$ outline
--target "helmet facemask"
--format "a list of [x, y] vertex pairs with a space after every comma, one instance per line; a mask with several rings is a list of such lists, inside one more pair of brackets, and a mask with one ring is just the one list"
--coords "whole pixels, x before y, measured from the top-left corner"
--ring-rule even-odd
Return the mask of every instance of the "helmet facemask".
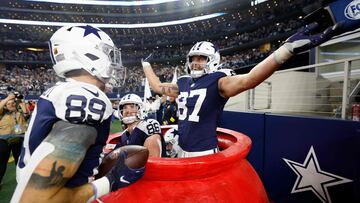
[[[205, 74], [210, 72], [209, 69], [209, 57], [200, 55], [200, 56], [205, 57], [207, 58], [207, 62], [206, 64], [198, 63], [193, 62], [192, 59], [195, 55], [191, 56], [188, 56], [187, 63], [188, 74], [189, 72], [192, 78], [198, 78], [204, 75]], [[193, 68], [190, 66], [200, 66], [200, 68]]]
[[[143, 104], [141, 99], [138, 95], [134, 94], [128, 94], [124, 96], [120, 100], [118, 108], [119, 116], [120, 120], [125, 124], [130, 124], [139, 120], [141, 120], [145, 119], [146, 116], [145, 109], [143, 108]], [[135, 106], [136, 106], [137, 110], [136, 109], [136, 114], [134, 115], [124, 117], [123, 111], [126, 104], [131, 104]]]
[[110, 63], [110, 65], [107, 72], [106, 71], [106, 76], [110, 76], [108, 77], [111, 78], [114, 70], [117, 70], [122, 68], [121, 52], [115, 45], [113, 46], [103, 43], [100, 43], [100, 49], [108, 56]]
[[[125, 125], [126, 124], [130, 124], [135, 122], [139, 120], [140, 116], [139, 115], [140, 108], [139, 105], [130, 103], [124, 105], [120, 105], [119, 108], [119, 117]], [[128, 104], [132, 104], [133, 105], [137, 108], [136, 113], [135, 115], [126, 116], [125, 118], [123, 111], [125, 110], [123, 109], [125, 105], [129, 105]]]

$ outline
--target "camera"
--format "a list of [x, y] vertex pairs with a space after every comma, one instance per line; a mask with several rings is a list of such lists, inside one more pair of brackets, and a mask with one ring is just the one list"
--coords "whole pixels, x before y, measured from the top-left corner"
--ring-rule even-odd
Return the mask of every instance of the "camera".
[[15, 98], [20, 100], [24, 98], [24, 96], [18, 92], [14, 92]]

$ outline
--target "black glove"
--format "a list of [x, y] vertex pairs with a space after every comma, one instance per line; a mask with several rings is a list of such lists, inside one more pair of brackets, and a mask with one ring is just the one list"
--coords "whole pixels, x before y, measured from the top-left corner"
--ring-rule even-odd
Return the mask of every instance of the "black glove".
[[125, 165], [125, 160], [127, 156], [127, 151], [119, 150], [120, 156], [116, 164], [105, 176], [109, 180], [110, 184], [110, 189], [111, 191], [115, 191], [120, 188], [125, 187], [135, 182], [141, 178], [144, 174], [144, 167], [139, 169], [132, 169]]
[[125, 164], [125, 160], [128, 154], [127, 151], [120, 150], [120, 148], [115, 150], [120, 153], [119, 158], [116, 163], [110, 171], [103, 177], [96, 180], [92, 182], [94, 194], [89, 200], [90, 201], [96, 200], [97, 198], [109, 193], [109, 192], [118, 190], [120, 188], [125, 187], [137, 181], [144, 175], [144, 171], [145, 167], [137, 169], [131, 169]]

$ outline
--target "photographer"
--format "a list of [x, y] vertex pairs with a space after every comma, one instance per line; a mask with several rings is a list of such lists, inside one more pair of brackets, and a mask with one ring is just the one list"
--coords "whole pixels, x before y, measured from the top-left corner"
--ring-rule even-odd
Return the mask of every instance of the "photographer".
[[11, 93], [4, 99], [0, 103], [0, 189], [1, 187], [1, 182], [6, 170], [8, 160], [10, 156], [11, 150], [15, 161], [16, 165], [20, 154], [23, 140], [24, 134], [26, 130], [26, 123], [29, 116], [28, 111], [26, 107], [24, 102], [22, 102], [22, 97], [19, 93], [15, 94]]

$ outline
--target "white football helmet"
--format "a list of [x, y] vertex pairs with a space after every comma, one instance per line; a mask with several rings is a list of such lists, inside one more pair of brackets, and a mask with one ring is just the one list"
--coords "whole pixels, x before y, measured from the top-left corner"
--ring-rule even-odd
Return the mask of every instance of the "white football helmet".
[[[178, 128], [179, 127], [175, 126], [169, 129], [168, 129], [164, 135], [164, 140], [167, 147], [166, 148], [166, 154], [171, 157], [173, 158], [177, 156], [180, 151], [180, 147], [178, 143], [179, 138], [178, 131], [177, 132]], [[170, 147], [167, 145], [171, 144], [172, 146]]]
[[110, 37], [104, 32], [97, 28], [87, 25], [85, 26], [64, 26], [55, 32], [50, 39], [49, 46], [51, 58], [53, 63], [53, 67], [57, 75], [64, 78], [66, 73], [73, 70], [83, 69], [100, 80], [105, 83], [111, 78], [114, 69], [118, 69], [122, 68], [121, 55], [120, 51], [116, 47]]
[[[202, 42], [198, 42], [192, 47], [187, 55], [186, 69], [188, 74], [190, 74], [193, 78], [197, 78], [200, 77], [205, 74], [214, 72], [219, 69], [220, 63], [220, 57], [219, 50], [210, 42], [204, 41], [200, 41]], [[192, 61], [192, 56], [203, 56], [207, 57], [207, 61], [208, 61], [203, 70], [191, 70], [190, 66]]]
[[[136, 121], [140, 120], [144, 120], [146, 116], [146, 113], [144, 108], [143, 103], [141, 99], [138, 95], [134, 94], [128, 94], [124, 96], [120, 100], [118, 108], [119, 116], [120, 120], [125, 124], [130, 124]], [[138, 108], [138, 110], [136, 116], [132, 116], [126, 117], [123, 116], [123, 108], [125, 104], [135, 104]]]

